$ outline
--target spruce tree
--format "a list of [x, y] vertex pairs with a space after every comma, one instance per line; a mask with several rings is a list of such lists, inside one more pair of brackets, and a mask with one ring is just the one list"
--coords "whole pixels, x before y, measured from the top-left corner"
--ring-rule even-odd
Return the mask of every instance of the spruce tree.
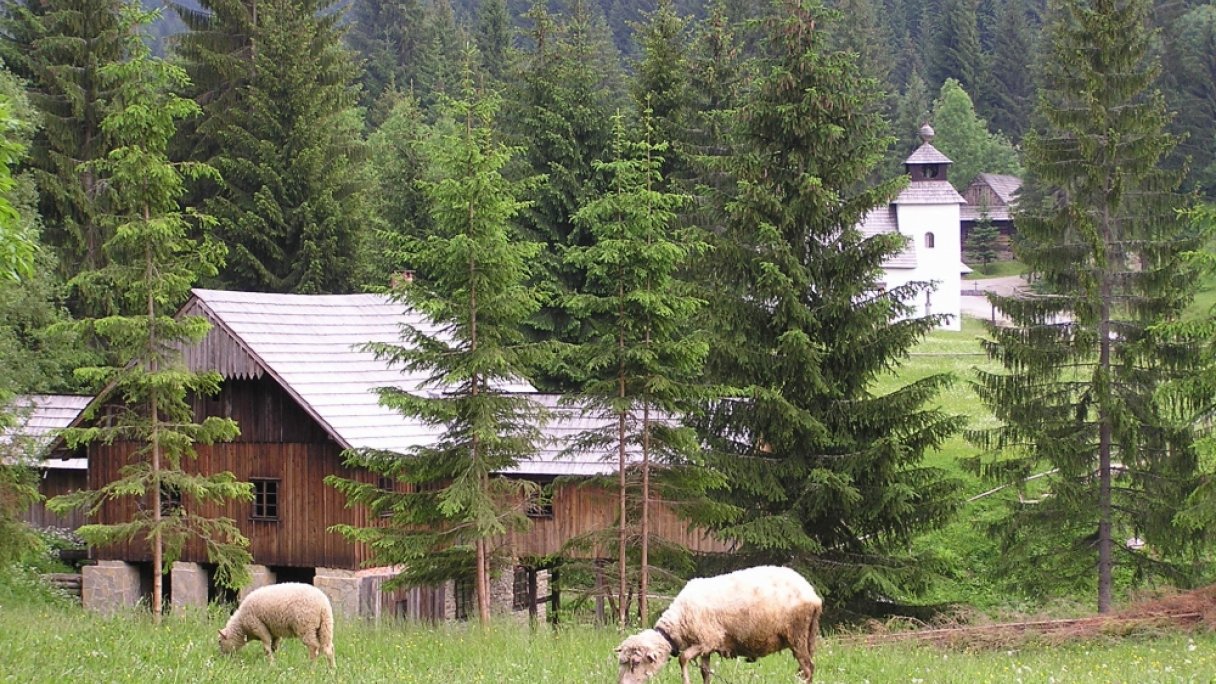
[[361, 96], [364, 106], [373, 109], [387, 92], [396, 91], [409, 92], [417, 87], [419, 64], [430, 40], [425, 27], [425, 6], [418, 0], [361, 0], [352, 4], [350, 28], [345, 35], [349, 45], [362, 61], [363, 67]]
[[10, 198], [10, 194], [15, 188], [11, 167], [24, 156], [26, 147], [20, 138], [21, 123], [12, 115], [8, 98], [0, 92], [0, 281], [7, 280], [15, 281], [32, 276], [37, 242], [26, 226], [22, 225], [20, 217]]
[[[41, 114], [42, 126], [31, 145], [28, 163], [39, 189], [39, 212], [45, 221], [42, 239], [56, 253], [61, 274], [65, 279], [105, 265], [102, 246], [109, 236], [96, 218], [102, 211], [97, 199], [102, 190], [87, 163], [104, 155], [110, 148], [100, 124], [114, 95], [98, 71], [123, 57], [123, 40], [119, 0], [32, 0], [9, 3], [4, 10], [0, 59], [29, 84], [29, 99]], [[75, 298], [70, 302], [74, 313], [105, 314], [107, 303]]]
[[509, 63], [512, 47], [512, 24], [505, 0], [483, 0], [478, 7], [477, 21], [476, 42], [481, 59], [482, 70], [493, 80], [500, 81], [509, 73]]
[[[207, 476], [190, 473], [183, 466], [185, 460], [196, 456], [195, 445], [231, 440], [239, 433], [232, 419], [211, 417], [195, 422], [191, 396], [217, 392], [222, 378], [215, 372], [192, 372], [184, 366], [181, 348], [202, 340], [211, 326], [202, 317], [174, 317], [197, 277], [215, 274], [223, 251], [216, 243], [192, 241], [187, 235], [193, 222], [207, 217], [180, 209], [186, 177], [215, 173], [206, 165], [170, 162], [166, 152], [178, 120], [198, 113], [196, 104], [173, 93], [185, 83], [184, 71], [152, 57], [138, 30], [154, 16], [130, 6], [123, 15], [129, 60], [103, 68], [98, 75], [118, 92], [114, 109], [101, 124], [116, 146], [106, 157], [90, 163], [107, 190], [113, 236], [105, 244], [108, 266], [76, 276], [84, 288], [103, 291], [117, 303], [120, 314], [82, 322], [108, 344], [114, 365], [80, 368], [78, 374], [103, 389], [94, 407], [93, 426], [66, 431], [68, 446], [119, 441], [138, 444], [119, 478], [100, 487], [57, 497], [48, 503], [57, 512], [84, 507], [92, 516], [108, 500], [136, 497], [149, 503], [129, 521], [83, 525], [77, 532], [92, 546], [146, 538], [151, 547], [153, 566], [152, 612], [158, 623], [163, 608], [162, 576], [191, 538], [204, 541], [219, 583], [235, 588], [247, 580], [248, 542], [232, 519], [198, 515], [195, 505], [252, 499], [252, 485], [238, 482], [230, 471]], [[102, 416], [96, 415], [98, 405], [121, 401], [125, 409]], [[180, 497], [182, 506], [163, 505], [166, 492]]]
[[[535, 338], [574, 342], [581, 340], [580, 324], [560, 306], [560, 297], [582, 288], [583, 274], [561, 260], [561, 252], [568, 247], [589, 244], [586, 232], [574, 224], [572, 217], [586, 198], [597, 191], [598, 183], [592, 164], [603, 157], [609, 146], [614, 77], [595, 61], [615, 60], [612, 46], [595, 36], [590, 15], [585, 11], [559, 24], [542, 0], [536, 1], [526, 16], [531, 24], [526, 34], [527, 43], [522, 50], [504, 127], [525, 151], [523, 158], [529, 175], [545, 175], [520, 219], [527, 236], [546, 245], [536, 276], [554, 297], [529, 324]], [[578, 384], [571, 368], [544, 369], [535, 382], [544, 390], [568, 389]]]
[[[1193, 373], [1199, 360], [1195, 348], [1151, 335], [1152, 327], [1179, 317], [1196, 290], [1196, 275], [1180, 257], [1203, 246], [1200, 236], [1176, 213], [1186, 202], [1176, 191], [1181, 177], [1161, 164], [1177, 141], [1166, 132], [1170, 117], [1155, 83], [1157, 68], [1150, 54], [1154, 33], [1144, 30], [1151, 7], [1147, 0], [1071, 0], [1050, 6], [1036, 128], [1025, 137], [1026, 173], [1018, 205], [1016, 249], [1037, 287], [1021, 297], [992, 297], [1013, 323], [1010, 327], [989, 326], [987, 351], [1005, 370], [978, 374], [977, 389], [1002, 425], [972, 435], [990, 453], [973, 463], [985, 473], [1005, 480], [1046, 471], [1046, 495], [1033, 504], [1013, 504], [999, 530], [1009, 562], [1030, 565], [1061, 582], [1081, 582], [1096, 589], [1100, 613], [1112, 609], [1116, 568], [1134, 569], [1142, 579], [1163, 573], [1185, 579], [1180, 561], [1192, 559], [1198, 535], [1172, 523], [1194, 484], [1198, 466], [1191, 427], [1171, 419], [1176, 407], [1159, 399], [1157, 387]], [[1144, 540], [1144, 550], [1123, 542], [1133, 537]]]
[[373, 184], [369, 197], [374, 217], [373, 233], [369, 239], [371, 245], [366, 265], [369, 272], [366, 281], [373, 283], [388, 283], [393, 276], [412, 268], [407, 256], [401, 252], [409, 238], [422, 239], [431, 232], [430, 204], [422, 184], [429, 164], [424, 145], [429, 129], [423, 121], [424, 115], [415, 99], [408, 95], [400, 95], [384, 123], [369, 137], [368, 146]]
[[992, 221], [988, 212], [987, 203], [981, 204], [979, 216], [969, 234], [965, 248], [970, 261], [979, 263], [981, 272], [987, 273], [991, 264], [998, 259], [999, 239], [1000, 235], [999, 230]]
[[[684, 138], [691, 114], [692, 94], [690, 90], [688, 62], [688, 20], [676, 13], [672, 0], [661, 0], [637, 34], [640, 56], [631, 85], [633, 99], [637, 112], [650, 111], [649, 118], [659, 140], [674, 141]], [[668, 149], [663, 156], [664, 160], [663, 178], [686, 178], [690, 172], [680, 150]]]
[[717, 530], [740, 544], [732, 562], [792, 564], [803, 569], [838, 603], [855, 596], [901, 596], [920, 588], [932, 565], [905, 550], [911, 537], [944, 523], [957, 507], [956, 483], [941, 470], [924, 464], [924, 454], [958, 431], [959, 421], [933, 406], [934, 398], [951, 378], [936, 374], [878, 396], [872, 383], [907, 355], [910, 348], [943, 319], [941, 315], [911, 318], [911, 302], [930, 285], [921, 282], [882, 291], [877, 286], [883, 262], [903, 248], [903, 238], [893, 233], [863, 239], [856, 226], [871, 208], [888, 204], [901, 188], [902, 178], [875, 185], [864, 182], [887, 149], [886, 125], [872, 104], [880, 94], [874, 80], [859, 77], [852, 56], [825, 48], [833, 14], [813, 0], [777, 0], [766, 22], [767, 43], [755, 86], [739, 112], [738, 147], [732, 164], [739, 183], [726, 204], [727, 221], [711, 255], [714, 298], [709, 376], [737, 389], [731, 399], [715, 403], [703, 428], [716, 466], [725, 474], [731, 493], [723, 499], [743, 510], [740, 519]]
[[540, 307], [537, 292], [525, 282], [542, 245], [515, 239], [512, 223], [522, 208], [518, 185], [502, 175], [515, 151], [497, 142], [493, 119], [500, 99], [474, 87], [472, 69], [476, 53], [467, 53], [461, 99], [447, 102], [448, 116], [429, 148], [433, 166], [425, 184], [431, 203], [432, 233], [411, 238], [406, 249], [417, 274], [413, 280], [399, 279], [390, 293], [395, 300], [426, 316], [424, 325], [404, 328], [401, 343], [368, 345], [378, 356], [407, 371], [423, 371], [429, 376], [417, 389], [381, 388], [381, 403], [438, 429], [441, 436], [404, 454], [362, 451], [347, 452], [348, 466], [369, 469], [413, 486], [407, 494], [331, 475], [326, 481], [345, 494], [350, 502], [387, 516], [387, 523], [365, 528], [336, 525], [335, 530], [353, 541], [368, 544], [376, 564], [403, 566], [393, 584], [421, 585], [459, 577], [475, 577], [481, 624], [489, 622], [488, 582], [492, 559], [491, 539], [528, 523], [522, 507], [536, 485], [500, 475], [534, 452], [539, 434], [540, 412], [531, 398], [508, 391], [535, 361], [537, 347], [522, 340], [522, 323]]
[[1030, 122], [1030, 117], [1034, 102], [1033, 64], [1035, 51], [1034, 40], [1024, 0], [1008, 0], [1000, 8], [993, 52], [990, 65], [988, 86], [980, 93], [985, 101], [981, 109], [987, 113], [992, 128], [1008, 137], [1014, 144], [1019, 143]]
[[[630, 548], [638, 549], [639, 617], [647, 620], [652, 536], [649, 521], [654, 499], [666, 501], [682, 514], [704, 525], [707, 512], [720, 520], [723, 512], [708, 502], [705, 490], [722, 484], [714, 471], [705, 469], [694, 431], [679, 424], [702, 405], [709, 394], [702, 377], [708, 346], [706, 335], [696, 333], [693, 322], [706, 302], [693, 296], [689, 285], [679, 276], [708, 246], [696, 229], [675, 229], [676, 213], [689, 197], [664, 191], [661, 169], [666, 142], [654, 142], [650, 117], [643, 117], [640, 142], [629, 141], [623, 114], [614, 116], [614, 142], [611, 160], [597, 164], [609, 183], [603, 194], [586, 202], [573, 218], [588, 228], [593, 244], [568, 250], [565, 258], [587, 273], [586, 287], [566, 300], [572, 314], [588, 323], [588, 339], [572, 351], [586, 370], [582, 393], [594, 415], [606, 419], [604, 427], [583, 434], [579, 446], [616, 453], [617, 467], [618, 622], [626, 624]], [[641, 464], [631, 463], [630, 454], [640, 452]]]
[[931, 39], [931, 47], [927, 57], [927, 82], [931, 88], [938, 88], [949, 78], [957, 79], [968, 92], [974, 92], [981, 86], [983, 70], [983, 55], [979, 41], [976, 12], [976, 0], [943, 0], [937, 15], [937, 27]]
[[[192, 45], [188, 66], [212, 81], [231, 70], [236, 79], [222, 82], [212, 97], [200, 97], [205, 115], [196, 130], [195, 159], [211, 163], [225, 179], [221, 187], [208, 187], [204, 208], [217, 219], [212, 234], [227, 246], [230, 255], [218, 282], [226, 287], [260, 291], [309, 293], [348, 292], [357, 289], [368, 219], [365, 195], [369, 182], [362, 159], [361, 121], [355, 105], [354, 65], [341, 40], [341, 13], [329, 11], [325, 0], [264, 0], [257, 5], [256, 19], [247, 37], [239, 32], [249, 16], [241, 11], [215, 13], [205, 34], [183, 38]], [[214, 53], [214, 35], [224, 32], [230, 22], [234, 38], [250, 45], [235, 55]], [[226, 64], [221, 74], [212, 70], [218, 61]]]

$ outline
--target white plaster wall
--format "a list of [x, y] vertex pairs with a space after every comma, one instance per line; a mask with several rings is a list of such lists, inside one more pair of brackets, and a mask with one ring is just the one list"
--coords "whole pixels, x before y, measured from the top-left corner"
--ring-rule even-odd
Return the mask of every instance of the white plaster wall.
[[[960, 208], [958, 204], [932, 205], [899, 204], [897, 208], [897, 218], [900, 232], [911, 237], [916, 245], [917, 265], [916, 269], [893, 269], [887, 272], [888, 287], [893, 287], [914, 281], [935, 282], [935, 288], [929, 299], [929, 311], [926, 311], [926, 300], [923, 294], [915, 303], [918, 317], [927, 314], [949, 314], [950, 320], [940, 327], [948, 330], [961, 331], [961, 273]], [[925, 247], [925, 235], [930, 232], [934, 233], [934, 248]]]

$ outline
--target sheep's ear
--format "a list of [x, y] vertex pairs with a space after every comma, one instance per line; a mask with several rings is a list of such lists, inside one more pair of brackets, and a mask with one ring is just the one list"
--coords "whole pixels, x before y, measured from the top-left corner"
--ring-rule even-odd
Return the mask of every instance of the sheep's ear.
[[651, 651], [651, 652], [647, 653], [647, 659], [652, 663], [657, 662], [659, 656], [655, 652]]
[[221, 630], [218, 630], [218, 635], [222, 638], [226, 636], [226, 635], [223, 629], [219, 629]]

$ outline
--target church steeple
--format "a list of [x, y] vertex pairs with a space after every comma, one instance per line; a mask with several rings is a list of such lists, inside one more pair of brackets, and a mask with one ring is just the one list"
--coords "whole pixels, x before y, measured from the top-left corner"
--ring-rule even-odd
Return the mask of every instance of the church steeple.
[[922, 140], [922, 144], [905, 162], [905, 170], [910, 175], [913, 182], [922, 181], [947, 181], [948, 167], [953, 161], [932, 146], [931, 141], [935, 134], [934, 129], [926, 122], [919, 130], [919, 134]]

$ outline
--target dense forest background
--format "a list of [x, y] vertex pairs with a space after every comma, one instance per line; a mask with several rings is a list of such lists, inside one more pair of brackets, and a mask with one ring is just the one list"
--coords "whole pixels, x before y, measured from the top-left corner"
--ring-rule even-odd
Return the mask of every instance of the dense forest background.
[[[899, 173], [900, 154], [915, 148], [920, 120], [927, 119], [946, 79], [955, 79], [991, 130], [1016, 147], [1027, 129], [1034, 101], [1033, 64], [1046, 7], [1045, 0], [834, 0], [826, 4], [842, 11], [839, 27], [834, 33], [839, 47], [856, 52], [866, 74], [879, 78], [887, 93], [885, 113], [899, 142], [885, 170]], [[1163, 67], [1160, 85], [1175, 116], [1171, 132], [1184, 137], [1169, 164], [1189, 169], [1184, 186], [1212, 199], [1216, 194], [1216, 5], [1200, 0], [1157, 0], [1148, 30], [1160, 29], [1164, 37], [1154, 43]], [[359, 18], [387, 16], [395, 4], [403, 16], [413, 16], [416, 24], [396, 30], [425, 34], [431, 41], [453, 45], [477, 35], [482, 0], [343, 0], [326, 10], [341, 12], [350, 25], [349, 44], [356, 49], [367, 46], [373, 27]], [[601, 47], [626, 74], [635, 70], [640, 50], [637, 34], [657, 7], [659, 0], [591, 0], [586, 8], [606, 41]], [[141, 0], [146, 8], [162, 8], [162, 17], [149, 29], [157, 51], [163, 53], [170, 38], [186, 28], [173, 7], [199, 12], [198, 0]], [[532, 0], [505, 0], [514, 47], [524, 44]], [[765, 3], [726, 2], [722, 9], [733, 22], [757, 17]], [[703, 21], [711, 0], [674, 0], [670, 4], [679, 15]], [[980, 172], [1014, 172], [1017, 165], [998, 162]], [[561, 14], [569, 3], [554, 0], [548, 7]], [[363, 84], [366, 93], [377, 88], [365, 70]], [[381, 24], [373, 28], [386, 36], [395, 29]], [[455, 32], [456, 38], [434, 33], [435, 29]]]

